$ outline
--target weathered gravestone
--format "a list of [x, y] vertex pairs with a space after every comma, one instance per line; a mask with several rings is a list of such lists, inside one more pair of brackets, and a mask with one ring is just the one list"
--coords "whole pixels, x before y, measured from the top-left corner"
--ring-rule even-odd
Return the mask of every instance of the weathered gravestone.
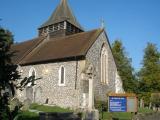
[[27, 110], [28, 110], [31, 104], [32, 103], [30, 99], [26, 99], [25, 101], [24, 99], [22, 110], [26, 111]]
[[34, 93], [34, 102], [39, 103], [41, 103], [41, 99], [42, 89], [43, 88], [40, 87], [36, 88], [36, 89]]
[[30, 87], [27, 87], [26, 90], [26, 97], [28, 100], [29, 98], [32, 103], [33, 99], [33, 89], [30, 85]]

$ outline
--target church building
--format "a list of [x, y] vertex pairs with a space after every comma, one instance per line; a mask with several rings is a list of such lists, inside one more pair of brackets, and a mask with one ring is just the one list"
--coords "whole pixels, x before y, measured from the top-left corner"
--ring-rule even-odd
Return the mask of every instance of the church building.
[[118, 74], [116, 65], [111, 49], [110, 43], [105, 30], [101, 28], [88, 31], [85, 31], [79, 23], [70, 8], [66, 0], [61, 0], [60, 3], [52, 14], [47, 21], [38, 28], [38, 35], [36, 38], [21, 43], [15, 44], [11, 47], [12, 51], [15, 51], [15, 54], [12, 59], [13, 63], [19, 65], [18, 70], [20, 73], [22, 78], [31, 76], [35, 76], [35, 78], [40, 78], [39, 80], [35, 81], [35, 85], [33, 86], [29, 83], [23, 91], [17, 90], [17, 97], [22, 101], [29, 99], [34, 103], [54, 105], [66, 108], [68, 107], [73, 109], [80, 108], [94, 109], [94, 100], [103, 101], [107, 101], [107, 93], [112, 92], [116, 93], [120, 93], [124, 92], [122, 86], [122, 82]]

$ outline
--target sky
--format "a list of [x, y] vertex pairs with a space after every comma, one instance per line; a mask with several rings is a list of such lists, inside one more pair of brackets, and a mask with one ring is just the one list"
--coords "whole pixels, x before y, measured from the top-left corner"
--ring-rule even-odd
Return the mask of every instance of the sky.
[[[132, 64], [136, 71], [140, 69], [143, 57], [144, 52], [144, 48], [145, 48], [148, 42], [154, 43], [158, 48], [160, 52], [160, 0], [68, 0], [70, 6], [77, 19], [83, 28], [87, 31], [101, 27], [102, 22], [103, 20], [106, 31], [111, 45], [117, 38], [121, 40], [125, 49], [127, 53], [128, 57], [132, 58]], [[10, 30], [13, 33], [15, 42], [21, 42], [37, 37], [38, 33], [37, 28], [45, 22], [49, 17], [58, 4], [59, 4], [60, 0], [0, 0], [0, 26]]]

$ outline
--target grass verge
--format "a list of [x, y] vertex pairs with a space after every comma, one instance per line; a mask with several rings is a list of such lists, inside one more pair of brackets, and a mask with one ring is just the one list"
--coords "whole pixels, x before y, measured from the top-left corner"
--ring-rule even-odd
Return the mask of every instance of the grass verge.
[[66, 112], [72, 112], [72, 110], [68, 109], [61, 108], [57, 106], [49, 106], [43, 105], [39, 105], [35, 103], [33, 103], [32, 105], [31, 103], [30, 109], [32, 109], [45, 112], [61, 112], [59, 113]]
[[18, 115], [18, 116], [16, 120], [39, 120], [39, 116], [38, 113], [34, 113], [27, 111], [21, 111]]
[[[119, 120], [131, 120], [133, 116], [133, 113], [127, 112], [112, 112], [114, 113], [108, 112], [104, 112], [103, 115], [103, 119], [102, 118], [102, 113], [100, 113], [100, 118], [101, 120], [111, 120], [113, 118], [117, 118]], [[155, 112], [153, 110], [146, 108], [139, 108], [138, 111], [138, 113], [150, 113]]]

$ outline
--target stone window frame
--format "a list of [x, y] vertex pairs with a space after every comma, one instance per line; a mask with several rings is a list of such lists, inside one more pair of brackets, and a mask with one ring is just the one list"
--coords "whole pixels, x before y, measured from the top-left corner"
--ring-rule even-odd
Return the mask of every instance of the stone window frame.
[[108, 86], [109, 82], [109, 75], [108, 77], [109, 71], [109, 66], [108, 59], [109, 55], [108, 57], [108, 53], [107, 49], [106, 44], [104, 44], [102, 45], [101, 54], [100, 60], [101, 62], [101, 83], [103, 84], [107, 84]]
[[[64, 65], [60, 66], [59, 71], [59, 83], [58, 81], [59, 86], [65, 86], [66, 78], [65, 79], [66, 74], [66, 70], [64, 66], [62, 66]], [[62, 72], [62, 68], [64, 68], [64, 75], [63, 73], [64, 77], [63, 75], [64, 80], [63, 81], [65, 82], [61, 83], [62, 79], [61, 80]]]
[[[28, 76], [31, 77], [34, 70], [35, 75], [35, 79], [37, 75], [36, 69], [33, 67], [31, 67], [29, 71], [29, 72]], [[28, 83], [27, 86], [30, 87], [32, 83]]]

